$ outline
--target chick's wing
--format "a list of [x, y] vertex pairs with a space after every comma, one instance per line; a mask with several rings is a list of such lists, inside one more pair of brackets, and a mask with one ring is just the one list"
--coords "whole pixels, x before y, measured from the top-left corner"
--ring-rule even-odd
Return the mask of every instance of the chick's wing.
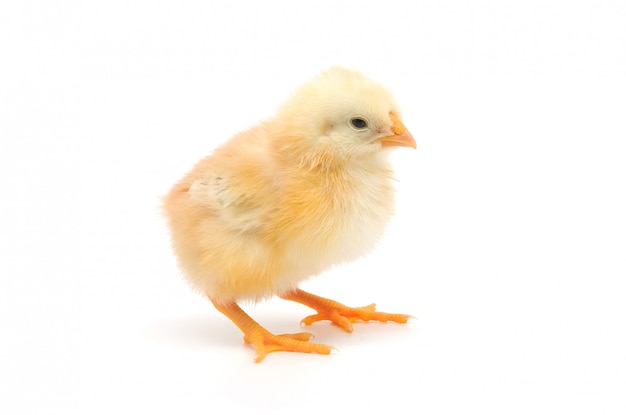
[[258, 230], [263, 227], [264, 219], [271, 207], [264, 205], [258, 192], [241, 185], [240, 180], [225, 174], [214, 174], [194, 180], [189, 189], [189, 197], [194, 203], [207, 208], [219, 219], [222, 225], [231, 230], [247, 232]]
[[214, 224], [229, 230], [247, 232], [258, 231], [267, 226], [268, 217], [276, 210], [278, 195], [283, 182], [268, 144], [268, 138], [262, 128], [257, 128], [237, 136], [210, 156], [200, 162], [189, 177], [187, 195], [191, 203], [204, 209], [201, 214], [209, 216]]

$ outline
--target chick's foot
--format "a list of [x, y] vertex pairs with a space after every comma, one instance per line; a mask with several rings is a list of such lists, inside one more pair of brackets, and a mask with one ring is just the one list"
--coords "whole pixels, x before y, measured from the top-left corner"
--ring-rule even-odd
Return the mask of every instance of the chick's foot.
[[302, 320], [302, 324], [309, 325], [317, 321], [328, 320], [337, 325], [349, 333], [353, 331], [352, 323], [363, 321], [374, 321], [385, 322], [390, 321], [398, 323], [406, 323], [412, 316], [404, 314], [394, 314], [381, 312], [377, 312], [375, 304], [371, 304], [367, 306], [354, 308], [346, 306], [338, 302], [308, 293], [297, 288], [296, 290], [287, 294], [281, 296], [281, 298], [301, 303], [316, 310], [317, 314], [306, 317]]
[[256, 351], [255, 362], [261, 362], [268, 353], [279, 351], [285, 351], [311, 353], [326, 354], [330, 354], [332, 347], [322, 344], [313, 343], [308, 341], [312, 336], [310, 333], [303, 332], [303, 333], [275, 335], [259, 326], [261, 330], [257, 330], [253, 333], [244, 334], [244, 342], [253, 345]]
[[232, 320], [244, 333], [244, 342], [253, 345], [256, 351], [255, 362], [260, 363], [268, 353], [279, 351], [288, 351], [310, 353], [327, 354], [331, 353], [332, 347], [322, 344], [311, 343], [310, 341], [312, 334], [304, 332], [300, 333], [275, 335], [266, 330], [249, 316], [235, 303], [223, 304], [211, 299], [217, 309]]

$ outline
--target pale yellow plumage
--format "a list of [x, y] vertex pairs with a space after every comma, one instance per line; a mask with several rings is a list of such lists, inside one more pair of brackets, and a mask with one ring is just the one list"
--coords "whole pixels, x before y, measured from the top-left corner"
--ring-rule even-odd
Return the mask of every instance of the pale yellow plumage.
[[[193, 285], [211, 299], [218, 308], [237, 323], [257, 349], [257, 362], [268, 352], [276, 350], [294, 350], [327, 353], [327, 346], [310, 344], [306, 334], [288, 338], [290, 346], [283, 344], [287, 337], [278, 339], [258, 326], [242, 327], [253, 321], [236, 306], [237, 301], [247, 299], [257, 300], [277, 295], [313, 306], [297, 288], [298, 283], [334, 265], [354, 259], [370, 250], [380, 238], [393, 212], [394, 191], [391, 182], [391, 171], [387, 158], [387, 146], [415, 146], [415, 142], [400, 121], [397, 105], [387, 90], [356, 72], [334, 67], [301, 87], [285, 104], [274, 118], [234, 137], [196, 165], [165, 197], [165, 209], [172, 233], [173, 247], [183, 271]], [[356, 315], [342, 317], [351, 321], [371, 318]], [[331, 320], [347, 329], [352, 327], [338, 321], [341, 316]], [[382, 312], [370, 319], [385, 320]]]

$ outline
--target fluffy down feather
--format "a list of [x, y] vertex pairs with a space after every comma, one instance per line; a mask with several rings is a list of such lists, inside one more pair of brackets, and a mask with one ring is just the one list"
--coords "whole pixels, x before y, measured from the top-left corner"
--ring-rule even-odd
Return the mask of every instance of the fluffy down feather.
[[[173, 246], [182, 269], [194, 286], [211, 297], [227, 300], [251, 299], [256, 300], [294, 289], [301, 281], [339, 263], [352, 260], [373, 248], [393, 213], [394, 191], [387, 154], [374, 139], [392, 134], [388, 114], [400, 115], [392, 95], [383, 87], [356, 72], [334, 67], [300, 88], [282, 107], [276, 117], [234, 137], [196, 165], [165, 197], [165, 211], [171, 227]], [[363, 135], [345, 122], [356, 115], [369, 120], [370, 129]]]

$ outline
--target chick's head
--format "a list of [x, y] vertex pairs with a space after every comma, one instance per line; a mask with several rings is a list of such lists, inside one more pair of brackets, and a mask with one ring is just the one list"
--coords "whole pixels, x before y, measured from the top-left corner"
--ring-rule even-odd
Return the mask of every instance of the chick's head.
[[310, 154], [322, 153], [331, 158], [340, 160], [364, 158], [381, 153], [382, 148], [392, 146], [416, 147], [415, 141], [402, 122], [399, 107], [390, 92], [380, 84], [369, 79], [357, 72], [337, 67], [323, 72], [316, 78], [300, 87], [283, 106], [278, 113], [282, 125], [288, 126], [290, 139], [297, 140], [300, 147]]

